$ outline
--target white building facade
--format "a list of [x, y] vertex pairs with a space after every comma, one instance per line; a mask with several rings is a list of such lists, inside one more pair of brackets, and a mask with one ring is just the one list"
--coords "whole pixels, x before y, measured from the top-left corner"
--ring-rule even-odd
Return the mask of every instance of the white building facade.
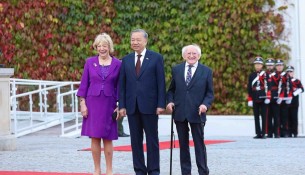
[[[283, 4], [288, 5], [288, 8], [284, 14], [285, 26], [285, 32], [288, 37], [286, 42], [291, 49], [290, 54], [290, 58], [287, 64], [294, 66], [295, 70], [295, 78], [300, 79], [304, 87], [305, 84], [305, 9], [305, 0], [283, 0], [279, 1], [277, 0], [278, 6]], [[305, 135], [305, 93], [300, 94], [299, 119], [299, 135]]]

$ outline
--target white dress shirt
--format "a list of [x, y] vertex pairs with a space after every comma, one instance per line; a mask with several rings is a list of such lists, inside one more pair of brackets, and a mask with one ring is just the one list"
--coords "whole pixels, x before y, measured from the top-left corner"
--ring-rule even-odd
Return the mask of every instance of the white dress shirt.
[[[198, 60], [193, 66], [191, 69], [191, 72], [192, 78], [198, 66]], [[186, 62], [185, 67], [184, 77], [186, 81], [187, 74], [189, 67], [189, 63]]]
[[[141, 60], [141, 65], [142, 65], [144, 58], [144, 57], [146, 53], [146, 47], [141, 53], [140, 62]], [[136, 51], [135, 53], [135, 65], [136, 65], [138, 57], [138, 53]]]

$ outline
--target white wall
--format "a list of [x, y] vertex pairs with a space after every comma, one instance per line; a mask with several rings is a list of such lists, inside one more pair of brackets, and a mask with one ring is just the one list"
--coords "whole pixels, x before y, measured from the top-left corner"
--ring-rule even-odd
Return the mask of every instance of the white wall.
[[[284, 33], [288, 35], [287, 43], [291, 49], [290, 55], [290, 59], [288, 64], [295, 66], [295, 77], [301, 80], [304, 86], [305, 84], [305, 9], [305, 0], [289, 0], [289, 4], [285, 1], [276, 1], [280, 4], [284, 4], [288, 5], [288, 9], [284, 16], [286, 28]], [[305, 93], [300, 95], [299, 119], [299, 134], [305, 135]]]
[[[295, 28], [296, 37], [295, 41], [297, 49], [293, 50], [293, 53], [295, 53], [295, 58], [298, 60], [297, 65], [298, 70], [300, 79], [304, 86], [305, 80], [305, 10], [304, 12], [305, 6], [305, 1], [303, 0], [295, 0], [297, 1], [295, 4], [296, 10], [295, 14], [296, 18], [295, 18], [296, 23]], [[304, 136], [305, 134], [305, 96], [304, 92], [301, 96], [300, 103], [301, 101], [300, 108], [299, 116], [300, 126], [300, 130]]]

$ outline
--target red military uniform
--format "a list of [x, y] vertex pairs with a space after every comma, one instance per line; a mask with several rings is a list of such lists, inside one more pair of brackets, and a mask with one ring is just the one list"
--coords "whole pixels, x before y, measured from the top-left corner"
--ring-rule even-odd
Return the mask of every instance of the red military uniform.
[[288, 135], [288, 114], [287, 107], [288, 108], [287, 104], [290, 104], [292, 99], [292, 94], [290, 91], [291, 87], [291, 80], [290, 76], [281, 70], [280, 67], [283, 68], [284, 64], [282, 60], [276, 60], [276, 65], [278, 69], [273, 76], [269, 79], [271, 87], [271, 103], [270, 107], [273, 113], [274, 124], [273, 131], [275, 138], [279, 138], [280, 134], [283, 136], [287, 137]]
[[288, 105], [291, 104], [292, 100], [292, 88], [291, 77], [285, 72], [284, 72], [280, 75], [282, 75], [282, 91], [279, 97], [284, 99], [284, 101], [282, 101], [280, 108], [280, 131], [282, 137], [288, 137], [288, 127], [289, 129], [288, 122]]
[[273, 118], [273, 123], [272, 128], [268, 128], [270, 129], [268, 132], [268, 137], [272, 137], [273, 133], [275, 138], [279, 138], [280, 134], [280, 107], [277, 101], [276, 97], [278, 97], [279, 96], [278, 89], [280, 78], [280, 72], [276, 72], [270, 75], [269, 81], [271, 86], [271, 98], [270, 109], [272, 112], [272, 116], [269, 116]]
[[[292, 134], [295, 137], [297, 137], [298, 133], [298, 117], [299, 99], [299, 94], [305, 91], [302, 84], [300, 80], [293, 78], [293, 75], [291, 81], [292, 87], [292, 92], [293, 96], [291, 104], [288, 105], [288, 136], [292, 138]], [[289, 72], [294, 72], [294, 70], [293, 66], [288, 66], [286, 71], [287, 71], [288, 74], [292, 74]]]

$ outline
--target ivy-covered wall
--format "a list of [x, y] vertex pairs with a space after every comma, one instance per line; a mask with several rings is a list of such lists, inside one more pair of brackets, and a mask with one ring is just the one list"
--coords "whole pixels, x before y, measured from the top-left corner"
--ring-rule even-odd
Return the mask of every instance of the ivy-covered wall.
[[94, 53], [91, 46], [95, 36], [102, 31], [111, 34], [116, 43], [120, 43], [120, 38], [112, 30], [110, 26], [110, 19], [114, 18], [115, 14], [112, 1], [77, 0], [37, 0], [33, 1], [25, 0], [3, 0], [0, 4], [0, 56], [1, 62], [7, 66], [15, 68], [15, 77], [22, 78], [57, 80], [78, 80], [80, 79], [85, 58]]
[[252, 70], [251, 60], [254, 56], [259, 55], [265, 58], [270, 57], [288, 59], [287, 46], [278, 44], [284, 30], [283, 17], [278, 12], [288, 8], [283, 6], [278, 9], [273, 9], [274, 0], [195, 0], [191, 1], [177, 0], [156, 1], [144, 0], [140, 1], [126, 0], [67, 0], [63, 1], [57, 0], [38, 0], [34, 1], [12, 0], [1, 0], [0, 5], [0, 62], [15, 68], [15, 77], [24, 78], [56, 80], [79, 80], [81, 75], [85, 58], [95, 53], [91, 46], [95, 36], [101, 32], [110, 33], [115, 43], [116, 56], [120, 58], [130, 52], [130, 31], [137, 28], [142, 28], [148, 31], [149, 37], [148, 48], [163, 54], [165, 61], [166, 79], [169, 84], [171, 67], [176, 64], [182, 62], [181, 50], [184, 45], [196, 43], [202, 47], [202, 56], [200, 62], [212, 68], [214, 75], [215, 102], [210, 114], [247, 114], [251, 111], [246, 105], [246, 88], [247, 76]]

